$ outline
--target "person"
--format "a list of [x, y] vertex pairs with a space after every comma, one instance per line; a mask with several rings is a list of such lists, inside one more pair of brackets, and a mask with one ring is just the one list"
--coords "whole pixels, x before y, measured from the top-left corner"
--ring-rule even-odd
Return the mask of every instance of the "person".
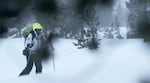
[[44, 38], [43, 31], [42, 33], [43, 28], [39, 23], [35, 23], [30, 27], [32, 27], [32, 31], [29, 33], [25, 39], [25, 49], [23, 51], [23, 55], [25, 55], [27, 60], [27, 62], [26, 66], [23, 71], [19, 74], [19, 76], [26, 75], [27, 75], [31, 72], [33, 65], [34, 63], [36, 68], [36, 73], [41, 73], [42, 71], [42, 65], [41, 61], [42, 63], [41, 59], [37, 58], [35, 57], [37, 57], [37, 53], [36, 53], [41, 46], [43, 41], [45, 40]]

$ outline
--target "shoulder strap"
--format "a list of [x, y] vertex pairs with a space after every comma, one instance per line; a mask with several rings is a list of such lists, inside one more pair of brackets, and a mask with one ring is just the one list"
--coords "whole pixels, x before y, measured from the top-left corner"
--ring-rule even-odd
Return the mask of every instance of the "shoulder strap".
[[36, 37], [34, 32], [33, 31], [31, 32], [32, 36], [32, 40]]

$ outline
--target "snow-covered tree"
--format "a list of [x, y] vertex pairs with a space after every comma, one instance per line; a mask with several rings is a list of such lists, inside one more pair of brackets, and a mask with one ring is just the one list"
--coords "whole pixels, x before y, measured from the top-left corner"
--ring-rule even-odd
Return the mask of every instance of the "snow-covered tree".
[[150, 22], [148, 16], [150, 15], [149, 10], [147, 10], [149, 7], [150, 1], [148, 0], [131, 0], [128, 2], [126, 2], [126, 5], [130, 12], [129, 16], [128, 17], [129, 24], [131, 28], [129, 32], [128, 31], [128, 36], [126, 37], [131, 38], [135, 38], [140, 37], [141, 39], [141, 37], [145, 39], [149, 38], [149, 34], [150, 32], [149, 28]]
[[113, 21], [111, 25], [112, 27], [112, 33], [115, 37], [116, 35], [116, 38], [122, 39], [124, 37], [121, 36], [119, 26], [120, 28], [120, 21], [119, 21], [117, 16], [115, 15], [114, 21]]
[[112, 27], [104, 27], [104, 38], [109, 39], [113, 39]]
[[99, 42], [97, 34], [97, 28], [99, 24], [98, 17], [96, 17], [96, 11], [94, 6], [92, 5], [88, 5], [84, 11], [83, 16], [83, 20], [85, 24], [86, 27], [87, 25], [87, 28], [82, 29], [80, 33], [78, 40], [77, 38], [78, 42], [78, 43], [74, 45], [79, 45], [80, 47], [78, 48], [85, 48], [94, 49], [98, 48], [99, 43], [97, 42]]

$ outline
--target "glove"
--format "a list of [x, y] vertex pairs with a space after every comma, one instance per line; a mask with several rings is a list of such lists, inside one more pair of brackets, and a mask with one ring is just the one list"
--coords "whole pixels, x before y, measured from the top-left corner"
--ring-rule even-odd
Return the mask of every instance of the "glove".
[[25, 56], [29, 55], [29, 51], [26, 47], [23, 51], [23, 55], [27, 55]]

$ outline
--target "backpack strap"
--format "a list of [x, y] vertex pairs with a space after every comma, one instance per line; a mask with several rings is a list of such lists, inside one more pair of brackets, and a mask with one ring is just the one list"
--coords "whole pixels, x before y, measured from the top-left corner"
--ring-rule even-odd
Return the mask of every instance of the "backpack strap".
[[32, 40], [36, 37], [35, 33], [33, 31], [31, 32], [32, 36]]

